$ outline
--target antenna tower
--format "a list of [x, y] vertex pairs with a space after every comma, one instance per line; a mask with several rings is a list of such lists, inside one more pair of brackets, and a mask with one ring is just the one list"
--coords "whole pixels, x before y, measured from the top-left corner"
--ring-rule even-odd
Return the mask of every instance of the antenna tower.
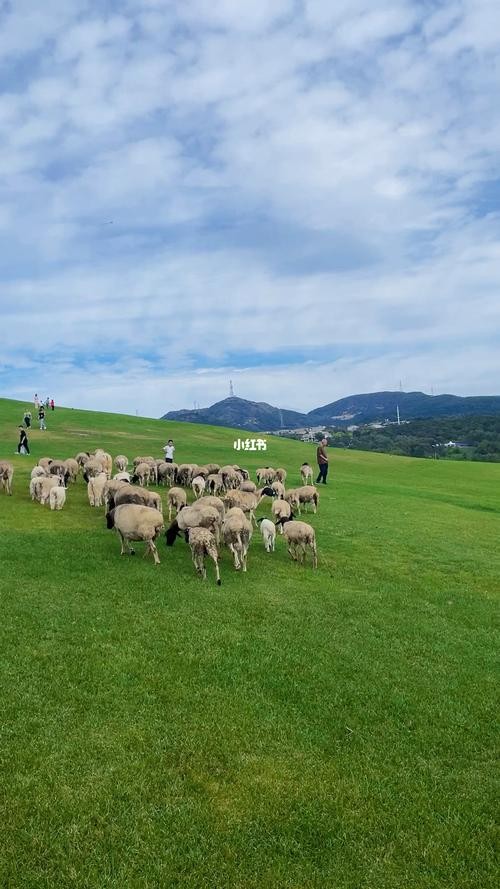
[[229, 383], [229, 397], [234, 397], [234, 389], [232, 380], [230, 380]]

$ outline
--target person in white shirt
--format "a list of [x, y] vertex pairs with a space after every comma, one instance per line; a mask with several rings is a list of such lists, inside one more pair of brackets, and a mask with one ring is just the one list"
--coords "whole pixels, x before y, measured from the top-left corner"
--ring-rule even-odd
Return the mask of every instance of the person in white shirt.
[[173, 440], [170, 439], [164, 447], [163, 449], [165, 454], [165, 462], [169, 463], [173, 463], [173, 457], [175, 449], [174, 445]]

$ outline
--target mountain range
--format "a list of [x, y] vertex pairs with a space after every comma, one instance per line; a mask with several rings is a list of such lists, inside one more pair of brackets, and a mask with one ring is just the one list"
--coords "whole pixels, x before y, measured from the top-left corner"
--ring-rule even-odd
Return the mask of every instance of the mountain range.
[[386, 391], [382, 392], [352, 395], [304, 413], [278, 408], [263, 402], [255, 402], [233, 396], [224, 399], [206, 408], [167, 412], [161, 419], [239, 428], [249, 431], [273, 432], [282, 429], [296, 429], [314, 426], [335, 426], [342, 427], [386, 420], [396, 420], [398, 407], [401, 420], [436, 417], [500, 414], [500, 396], [477, 396], [463, 397], [447, 394], [432, 396], [419, 392]]

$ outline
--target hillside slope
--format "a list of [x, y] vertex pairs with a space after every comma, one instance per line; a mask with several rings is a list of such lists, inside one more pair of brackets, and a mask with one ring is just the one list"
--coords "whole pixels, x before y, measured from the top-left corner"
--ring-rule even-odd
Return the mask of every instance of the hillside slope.
[[[289, 486], [298, 484], [302, 460], [313, 462], [314, 446], [270, 436], [266, 454], [234, 452], [236, 430], [66, 409], [48, 415], [48, 432], [31, 432], [32, 457], [12, 455], [24, 403], [0, 400], [0, 456], [15, 463], [14, 496], [0, 492], [0, 645], [2, 650], [0, 791], [2, 802], [0, 885], [15, 889], [48, 886], [58, 889], [137, 889], [142, 886], [295, 889], [374, 887], [384, 889], [496, 888], [494, 759], [497, 739], [494, 723], [500, 524], [499, 465], [444, 463], [341, 450], [333, 452], [330, 484], [321, 490], [318, 514], [302, 516], [316, 529], [319, 570], [292, 562], [279, 535], [274, 553], [265, 553], [258, 531], [253, 532], [246, 575], [234, 571], [228, 549], [221, 550], [222, 587], [216, 587], [210, 565], [205, 583], [197, 577], [183, 539], [170, 549], [159, 539], [160, 566], [139, 556], [121, 558], [118, 537], [106, 529], [103, 510], [90, 508], [82, 479], [69, 489], [66, 508], [57, 514], [29, 500], [30, 468], [41, 455], [64, 457], [101, 445], [113, 453], [160, 455], [166, 437], [175, 438], [178, 460], [237, 462], [253, 471], [263, 462], [286, 467]], [[270, 503], [264, 500], [258, 515], [269, 516]]]

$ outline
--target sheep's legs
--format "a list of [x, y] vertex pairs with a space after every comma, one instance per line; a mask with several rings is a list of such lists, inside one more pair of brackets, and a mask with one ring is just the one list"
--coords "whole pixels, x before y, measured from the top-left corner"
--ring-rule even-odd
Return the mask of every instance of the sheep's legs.
[[153, 540], [148, 541], [148, 545], [144, 555], [145, 558], [149, 552], [152, 554], [155, 564], [160, 564], [160, 560], [158, 554], [156, 546]]

